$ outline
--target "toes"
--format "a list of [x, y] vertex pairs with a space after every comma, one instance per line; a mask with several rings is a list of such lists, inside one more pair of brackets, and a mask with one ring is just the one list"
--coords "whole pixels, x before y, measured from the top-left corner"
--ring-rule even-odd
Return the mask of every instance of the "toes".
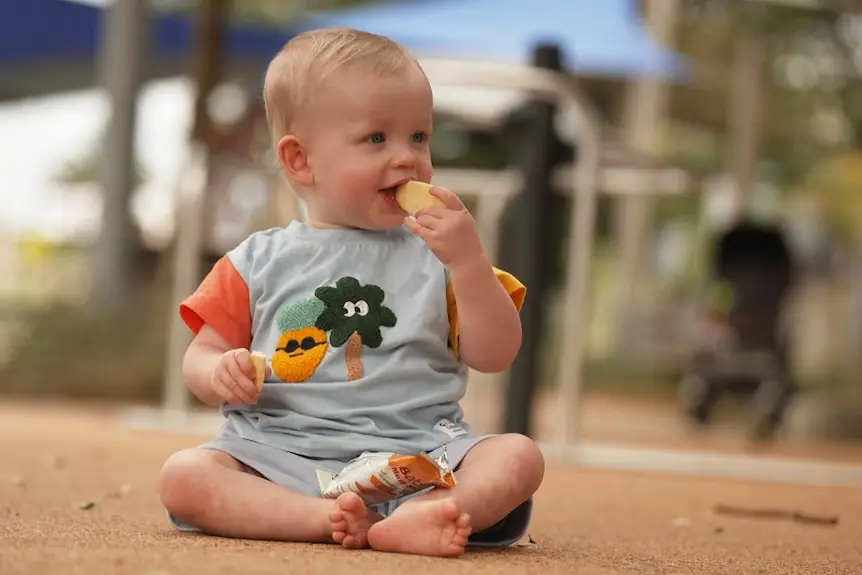
[[346, 535], [341, 542], [342, 547], [346, 549], [361, 549], [365, 547], [367, 542], [366, 538], [362, 536]]
[[471, 524], [471, 517], [466, 513], [462, 513], [458, 518], [457, 523], [458, 528], [470, 528]]
[[369, 512], [365, 504], [356, 493], [346, 493], [336, 498], [336, 508], [330, 512], [330, 519], [332, 523], [332, 539], [346, 549], [359, 549], [365, 547], [367, 543], [367, 536], [365, 532], [369, 528], [366, 524]]
[[465, 547], [457, 545], [453, 543], [449, 547], [444, 554], [445, 556], [452, 557], [457, 557], [465, 553]]

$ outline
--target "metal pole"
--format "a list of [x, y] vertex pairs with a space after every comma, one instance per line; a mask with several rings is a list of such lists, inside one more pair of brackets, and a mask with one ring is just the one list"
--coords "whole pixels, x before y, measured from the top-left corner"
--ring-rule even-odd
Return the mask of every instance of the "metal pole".
[[[539, 348], [542, 338], [552, 241], [549, 232], [552, 205], [551, 173], [558, 160], [555, 148], [557, 140], [554, 125], [557, 109], [556, 103], [544, 99], [527, 103], [526, 131], [519, 156], [523, 158], [521, 169], [524, 175], [518, 231], [515, 272], [528, 288], [528, 294], [521, 311], [523, 338], [521, 349], [510, 370], [504, 424], [505, 432], [530, 435], [533, 401], [539, 378]], [[556, 45], [537, 46], [534, 56], [534, 67], [556, 71], [561, 69], [560, 51]]]
[[560, 442], [565, 448], [578, 421], [579, 397], [582, 384], [589, 316], [591, 267], [595, 235], [602, 147], [601, 118], [589, 101], [576, 86], [557, 73], [536, 68], [463, 62], [430, 61], [422, 64], [430, 79], [435, 82], [511, 88], [529, 91], [536, 96], [550, 99], [574, 112], [575, 133], [579, 134], [578, 147], [578, 164], [571, 172], [573, 196], [573, 203], [569, 215], [569, 235], [567, 245], [567, 276], [564, 289], [565, 297], [562, 342], [564, 352], [559, 354], [559, 365], [555, 382], [559, 390], [558, 415]]
[[753, 32], [748, 32], [736, 42], [733, 66], [733, 80], [729, 113], [730, 145], [729, 155], [734, 188], [733, 214], [735, 219], [743, 215], [746, 211], [757, 181], [757, 166], [759, 157], [762, 131], [763, 82], [762, 77], [766, 56], [763, 40]]
[[[616, 330], [617, 344], [624, 344], [626, 329], [633, 311], [642, 307], [651, 282], [648, 252], [653, 198], [647, 193], [637, 193], [623, 196], [618, 202], [615, 234], [617, 238], [621, 275], [620, 282], [621, 288], [619, 317]], [[660, 145], [661, 123], [667, 107], [668, 89], [664, 81], [654, 75], [642, 75], [632, 81], [627, 91], [624, 119], [626, 140], [635, 151], [650, 155], [655, 154]], [[666, 43], [670, 41], [678, 20], [680, 0], [652, 0], [646, 3], [646, 24], [659, 42]]]
[[182, 415], [188, 410], [190, 395], [183, 380], [182, 366], [185, 351], [192, 339], [188, 329], [178, 312], [178, 304], [193, 291], [199, 280], [200, 270], [200, 248], [202, 236], [202, 206], [207, 178], [207, 154], [203, 144], [193, 143], [190, 157], [180, 181], [175, 220], [176, 226], [172, 272], [173, 281], [169, 322], [168, 344], [163, 391], [163, 409]]
[[557, 443], [565, 448], [572, 443], [580, 440], [579, 433], [581, 409], [581, 399], [589, 331], [591, 274], [595, 240], [601, 165], [601, 149], [602, 135], [599, 121], [584, 121], [580, 139], [578, 165], [574, 171], [573, 194], [574, 199], [570, 212], [566, 291], [562, 340], [564, 344], [558, 356], [557, 386], [559, 390], [557, 405]]
[[591, 103], [576, 86], [557, 73], [536, 68], [457, 61], [424, 61], [423, 66], [432, 83], [442, 83], [509, 88], [527, 91], [537, 96], [551, 99], [573, 112], [578, 139], [579, 161], [570, 175], [574, 201], [569, 216], [569, 233], [563, 333], [562, 339], [565, 352], [560, 354], [556, 383], [560, 391], [559, 409], [560, 433], [564, 435], [561, 442], [566, 444], [570, 436], [566, 431], [577, 423], [578, 401], [582, 381], [590, 298], [589, 285], [595, 232], [602, 145], [601, 119]]
[[183, 380], [182, 365], [185, 351], [191, 340], [191, 335], [178, 313], [178, 304], [193, 292], [200, 280], [201, 253], [206, 230], [205, 201], [208, 183], [209, 159], [207, 140], [211, 130], [211, 120], [208, 111], [209, 96], [218, 82], [222, 60], [222, 35], [224, 19], [229, 6], [229, 0], [204, 0], [200, 10], [193, 65], [197, 86], [192, 132], [190, 138], [192, 147], [185, 177], [181, 179], [176, 206], [171, 305], [169, 312], [169, 329], [163, 388], [163, 408], [169, 412], [186, 413], [190, 402], [190, 395]]
[[137, 242], [130, 211], [130, 199], [134, 186], [134, 145], [137, 101], [141, 82], [148, 27], [148, 8], [145, 0], [125, 0], [112, 3], [106, 10], [100, 56], [102, 82], [111, 104], [111, 113], [104, 142], [104, 154], [101, 169], [101, 179], [103, 190], [103, 205], [101, 234], [95, 248], [93, 265], [94, 279], [90, 302], [94, 308], [111, 312], [119, 311], [126, 305], [133, 280], [135, 250]]

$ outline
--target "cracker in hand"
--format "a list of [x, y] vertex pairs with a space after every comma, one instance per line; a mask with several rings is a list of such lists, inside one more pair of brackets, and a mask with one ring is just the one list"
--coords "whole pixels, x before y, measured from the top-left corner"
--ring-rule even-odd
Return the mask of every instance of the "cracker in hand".
[[256, 387], [260, 390], [262, 389], [265, 377], [266, 365], [267, 360], [264, 354], [255, 351], [250, 354], [250, 358], [255, 370], [255, 381]]
[[415, 216], [416, 213], [427, 207], [436, 206], [445, 207], [444, 202], [429, 192], [435, 186], [419, 181], [410, 181], [398, 187], [395, 193], [396, 202], [411, 216]]

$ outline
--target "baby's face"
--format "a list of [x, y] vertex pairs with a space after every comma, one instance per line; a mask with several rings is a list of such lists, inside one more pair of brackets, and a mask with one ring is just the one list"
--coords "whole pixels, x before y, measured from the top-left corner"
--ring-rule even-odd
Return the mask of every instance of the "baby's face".
[[426, 78], [418, 69], [411, 69], [393, 76], [374, 76], [356, 68], [335, 72], [318, 91], [309, 108], [307, 148], [309, 162], [314, 176], [314, 185], [309, 204], [309, 218], [323, 224], [370, 229], [385, 229], [401, 226], [406, 215], [394, 200], [394, 187], [408, 180], [431, 181], [432, 169], [429, 141], [432, 130], [432, 93]]

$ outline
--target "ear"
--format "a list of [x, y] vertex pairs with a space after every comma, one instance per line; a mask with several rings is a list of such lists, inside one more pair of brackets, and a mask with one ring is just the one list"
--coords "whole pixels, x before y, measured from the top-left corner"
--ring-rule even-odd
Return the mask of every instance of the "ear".
[[295, 135], [287, 135], [280, 139], [277, 145], [277, 152], [280, 165], [287, 176], [301, 186], [306, 187], [311, 187], [314, 182], [314, 178], [309, 161], [307, 152], [303, 143]]

